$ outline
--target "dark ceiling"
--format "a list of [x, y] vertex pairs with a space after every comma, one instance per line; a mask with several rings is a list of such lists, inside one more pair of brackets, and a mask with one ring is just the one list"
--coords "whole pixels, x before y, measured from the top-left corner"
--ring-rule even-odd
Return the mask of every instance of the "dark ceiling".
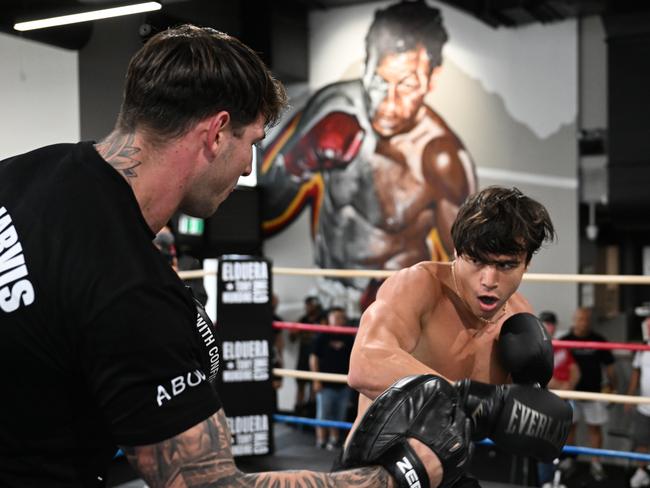
[[[547, 23], [580, 16], [610, 13], [614, 10], [630, 9], [630, 3], [637, 9], [650, 10], [650, 2], [627, 2], [608, 0], [442, 0], [447, 4], [473, 15], [492, 27], [515, 27], [536, 22]], [[332, 8], [366, 3], [370, 0], [161, 0], [164, 9], [154, 14], [146, 14], [153, 24], [174, 24], [186, 22], [226, 29], [223, 25], [225, 18], [238, 18], [242, 22], [261, 22], [255, 16], [266, 16], [275, 9], [295, 9], [303, 11]], [[110, 7], [128, 3], [128, 0], [2, 0], [0, 20], [0, 30], [9, 33], [71, 49], [80, 49], [88, 40], [92, 31], [92, 23], [88, 23], [47, 29], [25, 33], [18, 33], [12, 29], [15, 22], [94, 9], [100, 7]]]

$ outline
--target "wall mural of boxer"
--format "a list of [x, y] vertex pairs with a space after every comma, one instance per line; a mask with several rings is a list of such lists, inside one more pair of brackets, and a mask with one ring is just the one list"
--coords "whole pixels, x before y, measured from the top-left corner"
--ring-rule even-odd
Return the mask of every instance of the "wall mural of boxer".
[[[435, 110], [425, 103], [425, 96], [434, 91], [442, 66], [442, 48], [448, 38], [440, 11], [422, 2], [407, 1], [376, 10], [365, 40], [366, 55], [363, 77], [330, 84], [317, 91], [265, 147], [258, 172], [258, 182], [263, 188], [263, 225], [266, 236], [281, 232], [306, 208], [310, 208], [315, 263], [322, 268], [399, 269], [427, 259], [448, 260], [453, 250], [450, 230], [459, 205], [477, 188], [475, 167], [461, 140]], [[349, 280], [345, 285], [358, 287], [366, 284]]]

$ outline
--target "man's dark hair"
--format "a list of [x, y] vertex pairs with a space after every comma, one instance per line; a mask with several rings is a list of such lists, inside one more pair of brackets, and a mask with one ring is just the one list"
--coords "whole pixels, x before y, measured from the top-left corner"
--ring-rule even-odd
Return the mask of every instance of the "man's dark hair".
[[371, 25], [366, 37], [366, 64], [372, 55], [376, 55], [377, 60], [388, 54], [414, 50], [420, 46], [425, 48], [431, 62], [431, 69], [441, 64], [442, 60], [441, 49], [449, 37], [443, 25], [441, 13], [438, 9], [428, 6], [424, 0], [405, 0], [401, 2], [376, 11]]
[[492, 186], [470, 196], [460, 208], [451, 230], [452, 237], [457, 255], [465, 255], [483, 262], [490, 262], [490, 255], [514, 255], [526, 252], [526, 265], [545, 241], [549, 241], [555, 239], [555, 231], [548, 212], [542, 204], [528, 197], [516, 188], [508, 188]]
[[256, 53], [235, 38], [213, 29], [184, 25], [155, 34], [131, 59], [127, 72], [122, 106], [117, 121], [117, 130], [130, 134], [137, 128], [160, 140], [172, 139], [183, 135], [197, 122], [220, 111], [228, 111], [235, 132], [255, 121], [261, 113], [267, 126], [276, 122], [287, 102], [286, 94], [282, 85], [273, 76]]
[[541, 311], [539, 315], [539, 320], [543, 322], [546, 322], [557, 325], [558, 322], [557, 317], [555, 313], [551, 311]]

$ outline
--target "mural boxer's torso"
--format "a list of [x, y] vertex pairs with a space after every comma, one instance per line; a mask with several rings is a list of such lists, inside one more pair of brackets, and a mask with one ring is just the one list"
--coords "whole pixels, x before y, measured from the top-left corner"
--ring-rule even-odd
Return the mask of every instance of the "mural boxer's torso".
[[373, 129], [368, 113], [366, 93], [360, 79], [328, 85], [312, 97], [303, 111], [276, 140], [293, 130], [282, 147], [270, 146], [265, 155], [277, 155], [272, 165], [266, 160], [259, 180], [272, 196], [265, 204], [266, 222], [295, 206], [301, 195], [301, 188], [321, 178], [318, 188], [322, 191], [315, 232], [315, 261], [323, 268], [358, 268], [397, 269], [428, 259], [446, 259], [451, 250], [450, 228], [458, 206], [468, 194], [475, 190], [475, 177], [472, 163], [461, 142], [438, 115], [426, 105], [422, 105], [415, 125], [408, 130], [390, 137], [382, 137]]

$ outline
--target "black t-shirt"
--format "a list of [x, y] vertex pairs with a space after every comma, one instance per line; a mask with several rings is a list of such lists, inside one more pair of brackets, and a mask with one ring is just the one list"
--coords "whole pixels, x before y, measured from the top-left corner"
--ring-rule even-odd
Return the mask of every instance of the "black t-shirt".
[[[573, 356], [580, 370], [580, 379], [578, 383], [575, 387], [576, 391], [600, 392], [602, 387], [602, 366], [612, 364], [615, 360], [610, 350], [603, 350], [576, 348], [571, 350]], [[586, 337], [578, 337], [572, 332], [561, 337], [561, 340], [575, 341], [586, 341], [607, 342], [605, 338], [596, 332], [590, 332]]]
[[159, 442], [175, 435], [204, 420], [220, 408], [221, 402], [200, 367], [201, 339], [197, 331], [197, 314], [191, 295], [152, 243], [153, 234], [144, 219], [132, 191], [123, 178], [95, 152], [91, 142], [50, 146], [0, 162], [0, 365], [2, 390], [0, 424], [0, 486], [96, 486], [119, 445], [139, 445]]
[[[343, 374], [347, 374], [349, 369], [349, 362], [354, 340], [354, 336], [345, 334], [332, 334], [320, 333], [315, 336], [312, 346], [312, 353], [319, 358], [319, 372]], [[330, 388], [342, 388], [345, 384], [332, 383], [325, 385]]]

